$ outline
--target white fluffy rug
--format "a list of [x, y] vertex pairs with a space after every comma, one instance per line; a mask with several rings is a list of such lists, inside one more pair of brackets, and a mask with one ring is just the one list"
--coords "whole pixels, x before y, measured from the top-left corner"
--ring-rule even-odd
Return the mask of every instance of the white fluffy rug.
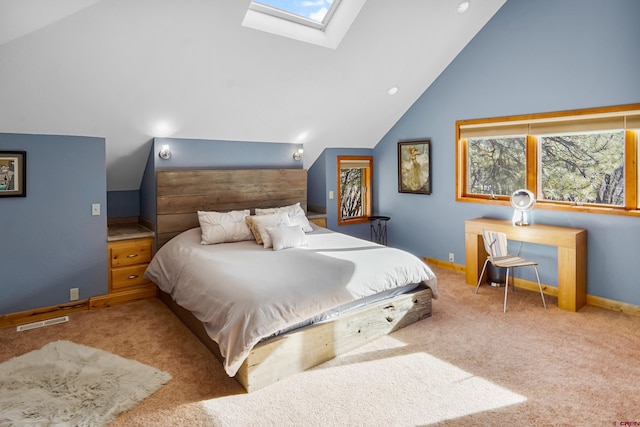
[[159, 389], [171, 379], [170, 374], [133, 360], [126, 359], [105, 351], [65, 341], [55, 341], [41, 348], [0, 364], [0, 426], [28, 425], [85, 426], [101, 426], [112, 420], [119, 414], [132, 408]]

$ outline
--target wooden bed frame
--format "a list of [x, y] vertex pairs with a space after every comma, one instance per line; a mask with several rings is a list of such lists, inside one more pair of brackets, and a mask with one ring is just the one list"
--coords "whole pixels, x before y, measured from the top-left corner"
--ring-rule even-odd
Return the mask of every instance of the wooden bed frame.
[[[411, 292], [381, 301], [349, 312], [329, 321], [304, 327], [264, 341], [255, 346], [234, 377], [249, 393], [331, 359], [387, 334], [431, 315], [431, 290], [423, 285]], [[265, 169], [261, 170], [184, 170], [158, 171], [156, 177], [157, 212], [156, 225], [157, 248], [184, 231], [198, 226], [197, 210], [220, 211], [286, 206], [299, 202], [306, 211], [307, 170], [297, 169]], [[222, 361], [218, 346], [207, 334], [202, 323], [187, 310], [175, 303], [169, 294], [160, 292], [161, 299], [192, 332]]]

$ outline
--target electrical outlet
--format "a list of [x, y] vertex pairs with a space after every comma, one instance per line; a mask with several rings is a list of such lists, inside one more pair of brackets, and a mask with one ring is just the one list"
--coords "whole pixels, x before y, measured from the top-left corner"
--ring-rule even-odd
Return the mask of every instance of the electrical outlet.
[[452, 252], [450, 253], [449, 254], [449, 262], [454, 263], [452, 262], [456, 262], [455, 261], [454, 253]]
[[70, 295], [69, 297], [70, 301], [75, 301], [79, 299], [79, 288], [71, 288], [70, 291]]

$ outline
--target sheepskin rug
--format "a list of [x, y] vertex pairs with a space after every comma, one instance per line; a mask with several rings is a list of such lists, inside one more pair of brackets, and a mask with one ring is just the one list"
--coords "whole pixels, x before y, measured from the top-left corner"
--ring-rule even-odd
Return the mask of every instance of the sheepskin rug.
[[136, 361], [127, 359], [105, 351], [67, 341], [55, 341], [33, 351], [0, 364], [0, 426], [29, 425], [102, 426], [113, 420], [117, 415], [134, 407], [171, 380], [170, 374]]

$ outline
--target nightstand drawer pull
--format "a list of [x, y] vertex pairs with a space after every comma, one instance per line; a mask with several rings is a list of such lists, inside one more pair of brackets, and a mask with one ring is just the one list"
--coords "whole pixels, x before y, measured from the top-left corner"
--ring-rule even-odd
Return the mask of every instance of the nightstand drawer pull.
[[144, 273], [148, 265], [149, 264], [138, 264], [140, 265], [129, 266], [112, 269], [111, 274], [111, 290], [118, 290], [149, 283], [149, 281], [144, 278]]
[[[135, 265], [145, 263], [150, 261], [152, 257], [152, 253], [153, 243], [151, 239], [140, 239], [130, 241], [126, 240], [111, 242], [109, 244], [109, 249], [110, 267], [122, 267]], [[123, 279], [127, 277], [124, 275]]]

